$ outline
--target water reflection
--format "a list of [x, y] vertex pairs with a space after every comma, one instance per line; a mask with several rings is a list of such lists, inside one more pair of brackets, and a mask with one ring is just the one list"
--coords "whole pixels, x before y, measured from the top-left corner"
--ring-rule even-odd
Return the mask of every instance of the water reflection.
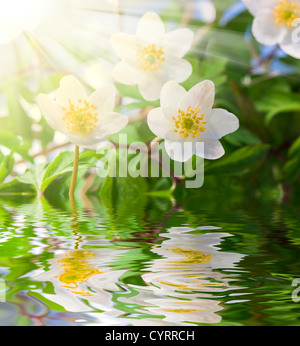
[[243, 209], [232, 214], [232, 206], [227, 214], [218, 212], [212, 207], [196, 210], [149, 199], [131, 209], [127, 203], [114, 208], [108, 207], [97, 200], [81, 200], [71, 204], [69, 200], [63, 200], [54, 206], [43, 198], [27, 203], [5, 203], [0, 206], [0, 277], [6, 281], [6, 302], [1, 305], [0, 324], [69, 325], [87, 324], [108, 325], [172, 325], [241, 323], [262, 324], [265, 318], [273, 322], [275, 318], [269, 311], [282, 306], [289, 311], [282, 318], [297, 324], [296, 304], [289, 303], [292, 279], [298, 274], [299, 228], [298, 214], [292, 210], [270, 209], [277, 219], [253, 214]]
[[222, 252], [217, 246], [222, 242], [223, 238], [231, 236], [226, 233], [217, 233], [195, 234], [193, 229], [186, 227], [172, 227], [164, 236], [166, 239], [161, 245], [154, 248], [153, 252], [157, 253], [160, 257], [149, 268], [149, 272], [142, 275], [143, 279], [151, 289], [152, 296], [144, 300], [147, 304], [146, 309], [152, 313], [163, 316], [163, 320], [167, 322], [173, 322], [181, 324], [185, 322], [194, 323], [217, 323], [221, 321], [221, 317], [217, 312], [223, 309], [220, 305], [221, 302], [217, 299], [211, 299], [213, 293], [237, 288], [230, 284], [234, 279], [237, 274], [225, 274], [216, 269], [234, 269], [244, 256], [237, 253]]
[[[46, 272], [33, 277], [34, 281], [52, 282], [56, 294], [44, 295], [48, 299], [64, 307], [67, 311], [76, 312], [86, 312], [101, 309], [106, 314], [122, 317], [127, 306], [134, 306], [133, 314], [128, 314], [127, 321], [132, 323], [131, 316], [135, 314], [150, 315], [167, 323], [183, 324], [188, 323], [217, 323], [221, 321], [221, 316], [216, 313], [222, 309], [219, 300], [211, 298], [211, 293], [236, 288], [230, 283], [237, 274], [223, 274], [216, 269], [232, 269], [244, 257], [240, 254], [221, 252], [217, 247], [228, 234], [222, 233], [193, 234], [190, 228], [175, 227], [170, 229], [163, 235], [164, 240], [161, 244], [157, 244], [151, 249], [152, 253], [157, 255], [158, 259], [144, 264], [147, 269], [146, 273], [141, 272], [140, 276], [143, 281], [143, 285], [129, 284], [122, 282], [122, 277], [126, 276], [126, 270], [118, 270], [114, 264], [116, 260], [126, 263], [126, 259], [130, 252], [119, 249], [112, 249], [90, 250], [76, 249], [59, 254], [49, 261], [50, 269]], [[125, 292], [136, 291], [131, 297], [124, 297], [119, 291], [121, 286]], [[85, 247], [85, 242], [82, 238], [80, 245], [81, 249]], [[95, 236], [93, 241], [89, 241], [89, 247], [92, 247]], [[97, 237], [98, 244], [102, 237]], [[115, 307], [120, 304], [120, 311]], [[104, 236], [101, 243], [105, 242]]]
[[68, 311], [73, 312], [92, 311], [101, 309], [103, 311], [111, 311], [113, 304], [111, 300], [111, 295], [110, 291], [118, 290], [118, 280], [124, 271], [112, 270], [107, 265], [115, 255], [119, 255], [119, 252], [109, 249], [102, 249], [101, 251], [79, 250], [66, 251], [65, 253], [56, 255], [53, 259], [49, 260], [50, 270], [32, 277], [33, 281], [52, 282], [54, 288], [55, 294], [49, 294], [43, 295], [48, 299], [60, 305]]

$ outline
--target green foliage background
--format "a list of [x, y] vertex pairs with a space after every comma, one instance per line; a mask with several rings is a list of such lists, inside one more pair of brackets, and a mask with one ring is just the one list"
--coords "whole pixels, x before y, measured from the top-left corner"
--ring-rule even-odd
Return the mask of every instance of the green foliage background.
[[[187, 195], [201, 195], [204, 188], [212, 192], [244, 193], [265, 198], [280, 199], [284, 197], [296, 200], [300, 190], [300, 62], [290, 57], [271, 54], [266, 57], [261, 57], [261, 46], [248, 34], [253, 18], [247, 9], [223, 26], [221, 20], [224, 12], [236, 2], [229, 0], [215, 2], [217, 9], [217, 20], [211, 24], [204, 24], [191, 17], [186, 18], [187, 11], [182, 11], [178, 1], [170, 1], [167, 8], [160, 14], [164, 21], [187, 25], [195, 32], [197, 39], [193, 48], [185, 58], [193, 64], [193, 75], [182, 84], [186, 89], [205, 79], [211, 79], [216, 85], [216, 100], [215, 107], [224, 108], [236, 115], [240, 121], [240, 130], [221, 139], [227, 154], [217, 161], [205, 161], [205, 182], [201, 189], [186, 191], [183, 182], [177, 184], [175, 191], [170, 190], [173, 183], [171, 178], [99, 178], [93, 170], [100, 156], [93, 151], [82, 151], [80, 158], [80, 177], [77, 189], [88, 195], [100, 196], [110, 204], [119, 200], [135, 198], [137, 194], [173, 195], [180, 199]], [[7, 115], [0, 118], [0, 194], [7, 197], [22, 194], [31, 195], [44, 194], [50, 198], [55, 194], [67, 195], [69, 187], [73, 161], [72, 148], [67, 150], [62, 146], [58, 149], [53, 140], [55, 134], [42, 117], [37, 123], [29, 114], [23, 104], [35, 105], [38, 92], [48, 93], [56, 89], [65, 71], [41, 73], [38, 78], [34, 75], [36, 87], [31, 87], [28, 82], [33, 78], [31, 72], [21, 72], [23, 65], [21, 60], [18, 74], [0, 81], [0, 92], [5, 98], [5, 107]], [[128, 142], [142, 142], [149, 143], [154, 137], [146, 124], [146, 115], [150, 107], [157, 106], [159, 102], [146, 102], [141, 96], [137, 88], [116, 83], [122, 102], [118, 107], [119, 112], [133, 112], [139, 116], [132, 118], [129, 124], [122, 132], [128, 134]], [[77, 54], [84, 64], [90, 57], [80, 50]], [[274, 70], [275, 61], [290, 69], [287, 73], [281, 68]], [[37, 164], [37, 156], [47, 157], [47, 163]], [[32, 153], [32, 148], [37, 142], [40, 148], [40, 153]], [[118, 136], [113, 136], [112, 141], [118, 141]], [[77, 71], [67, 71], [75, 75]], [[21, 163], [23, 168], [18, 170]], [[105, 52], [98, 53], [103, 56]], [[56, 157], [51, 156], [52, 151]]]

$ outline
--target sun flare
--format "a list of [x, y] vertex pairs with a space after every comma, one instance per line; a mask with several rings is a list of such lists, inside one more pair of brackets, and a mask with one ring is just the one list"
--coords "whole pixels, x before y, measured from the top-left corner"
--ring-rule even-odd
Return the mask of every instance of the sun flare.
[[8, 1], [0, 0], [0, 44], [5, 44], [11, 42], [17, 38], [22, 32], [31, 31], [37, 28], [46, 12], [50, 2], [49, 0], [12, 0]]

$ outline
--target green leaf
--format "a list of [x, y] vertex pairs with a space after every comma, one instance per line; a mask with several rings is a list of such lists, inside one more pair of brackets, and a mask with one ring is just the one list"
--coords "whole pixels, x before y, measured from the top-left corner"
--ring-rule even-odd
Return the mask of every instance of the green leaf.
[[37, 191], [40, 191], [41, 189], [42, 184], [44, 175], [47, 167], [47, 164], [40, 164], [42, 165], [37, 165], [29, 169], [22, 175], [17, 178], [19, 181], [25, 184], [34, 185]]
[[299, 155], [300, 157], [300, 135], [294, 142], [290, 148], [288, 154], [289, 157], [294, 157], [292, 156]]
[[298, 137], [289, 149], [288, 154], [289, 159], [287, 163], [285, 164], [283, 169], [284, 173], [284, 180], [293, 181], [291, 180], [296, 180], [300, 175], [300, 137]]
[[63, 152], [51, 163], [48, 166], [43, 177], [42, 182], [40, 188], [41, 191], [44, 191], [47, 187], [53, 180], [59, 176], [68, 172], [72, 172], [73, 168], [72, 166], [74, 159], [74, 153], [70, 152]]
[[300, 177], [300, 156], [296, 156], [289, 160], [284, 166], [284, 171], [285, 175], [284, 180], [288, 181], [292, 181], [295, 180]]
[[36, 190], [32, 184], [25, 184], [23, 183], [18, 179], [17, 178], [8, 183], [0, 185], [0, 195], [23, 195], [28, 194], [32, 195], [36, 194]]
[[28, 145], [24, 145], [22, 141], [11, 132], [9, 131], [0, 130], [0, 145], [2, 145], [11, 150], [17, 153], [23, 157], [24, 159], [33, 163], [33, 158], [29, 155], [28, 150], [29, 152], [29, 147]]
[[0, 183], [2, 183], [5, 179], [10, 174], [13, 169], [15, 160], [14, 161], [13, 152], [11, 152], [10, 155], [6, 156], [5, 158], [1, 160], [0, 167]]
[[202, 81], [207, 79], [213, 81], [216, 86], [223, 84], [227, 78], [224, 72], [226, 68], [227, 63], [227, 59], [221, 58], [210, 58], [201, 62], [197, 59], [190, 59], [193, 69], [193, 74], [181, 85], [187, 90], [191, 89], [195, 85]]
[[55, 132], [48, 124], [44, 117], [42, 117], [39, 123], [39, 126], [40, 124], [42, 128], [39, 134], [39, 139], [40, 137], [41, 143], [43, 148], [46, 148], [49, 143], [53, 141], [54, 136]]
[[256, 102], [257, 107], [259, 111], [266, 112], [266, 120], [267, 124], [271, 122], [275, 115], [286, 112], [293, 112], [300, 111], [300, 100], [299, 95], [289, 92], [285, 92], [281, 90], [266, 90], [263, 94], [262, 98]]
[[240, 111], [239, 114], [239, 118], [241, 126], [245, 127], [264, 142], [270, 142], [270, 134], [262, 116], [257, 110], [254, 104], [252, 99], [246, 96], [244, 91], [239, 84], [232, 80], [231, 86], [238, 106]]
[[[64, 152], [59, 155], [49, 164], [38, 165], [33, 167], [29, 169], [22, 175], [17, 179], [22, 183], [34, 185], [37, 191], [44, 192], [49, 185], [50, 185], [52, 181], [61, 176], [67, 174], [71, 174], [73, 170], [74, 154], [73, 152]], [[103, 155], [98, 154], [94, 151], [86, 151], [81, 154], [79, 158], [79, 170], [87, 170], [92, 167], [96, 167], [95, 166], [96, 161]]]
[[225, 137], [225, 140], [229, 143], [235, 146], [240, 147], [244, 145], [250, 145], [257, 144], [261, 143], [261, 140], [256, 136], [246, 129], [242, 128], [239, 129], [233, 133], [230, 134]]
[[9, 119], [12, 125], [9, 129], [14, 128], [14, 133], [21, 136], [26, 143], [27, 144], [31, 145], [33, 137], [31, 128], [32, 124], [32, 120], [28, 117], [20, 102], [20, 94], [21, 94], [19, 81], [13, 80], [7, 83], [6, 89], [7, 101], [7, 105], [9, 113]]
[[205, 174], [241, 174], [250, 170], [252, 164], [256, 163], [264, 157], [269, 150], [270, 146], [266, 144], [258, 144], [256, 145], [246, 146], [237, 150], [229, 155], [225, 155], [222, 159], [212, 163], [206, 164], [205, 169]]
[[55, 90], [59, 87], [60, 81], [63, 76], [62, 74], [53, 74], [43, 79], [40, 85], [39, 92], [40, 93], [45, 93], [47, 94]]
[[144, 101], [144, 99], [141, 94], [137, 86], [132, 86], [126, 85], [119, 83], [116, 82], [115, 84], [119, 92], [122, 97], [128, 97], [133, 99], [142, 100]]

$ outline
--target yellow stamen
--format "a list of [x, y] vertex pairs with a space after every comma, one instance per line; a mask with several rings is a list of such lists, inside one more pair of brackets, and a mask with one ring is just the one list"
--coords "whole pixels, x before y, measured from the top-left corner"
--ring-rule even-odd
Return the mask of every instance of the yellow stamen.
[[69, 100], [68, 108], [64, 106], [62, 109], [64, 113], [62, 120], [66, 123], [68, 131], [78, 133], [85, 134], [89, 133], [95, 128], [98, 121], [98, 113], [96, 112], [97, 108], [96, 106], [92, 104], [91, 105], [86, 101], [82, 101], [80, 98], [76, 106]]
[[283, 25], [289, 28], [291, 28], [293, 25], [294, 20], [300, 17], [300, 5], [298, 1], [296, 0], [280, 0], [274, 10], [274, 12], [276, 24], [281, 26]]
[[164, 53], [164, 49], [163, 51], [162, 47], [157, 48], [155, 44], [151, 44], [146, 47], [137, 51], [137, 60], [141, 66], [142, 70], [151, 72], [156, 71], [160, 69], [165, 60]]
[[83, 290], [78, 291], [79, 285], [85, 282], [88, 282], [90, 278], [98, 274], [103, 274], [98, 269], [93, 267], [89, 262], [90, 259], [96, 256], [95, 254], [89, 251], [85, 250], [81, 250], [77, 251], [74, 251], [67, 254], [62, 258], [58, 260], [61, 269], [63, 269], [63, 273], [56, 277], [61, 282], [63, 287], [69, 290], [73, 293], [78, 294], [82, 296], [92, 296], [91, 292], [81, 291]]
[[196, 138], [196, 136], [199, 136], [200, 132], [204, 132], [206, 129], [206, 127], [202, 125], [206, 125], [206, 121], [203, 120], [204, 115], [203, 113], [199, 116], [200, 109], [198, 107], [194, 110], [190, 107], [189, 106], [186, 112], [179, 110], [178, 111], [177, 117], [173, 117], [175, 128], [177, 128], [173, 131], [180, 134], [185, 138], [187, 138], [191, 136], [192, 138]]

